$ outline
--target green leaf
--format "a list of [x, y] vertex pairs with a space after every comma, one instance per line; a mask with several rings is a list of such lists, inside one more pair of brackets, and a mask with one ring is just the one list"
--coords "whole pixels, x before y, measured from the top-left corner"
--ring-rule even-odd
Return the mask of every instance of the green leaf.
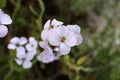
[[76, 64], [81, 65], [82, 64], [88, 59], [89, 55], [86, 55], [81, 57], [77, 60]]

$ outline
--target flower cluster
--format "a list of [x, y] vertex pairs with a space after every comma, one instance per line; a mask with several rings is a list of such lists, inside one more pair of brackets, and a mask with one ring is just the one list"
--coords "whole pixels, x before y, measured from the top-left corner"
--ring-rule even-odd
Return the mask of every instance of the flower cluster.
[[27, 38], [23, 37], [18, 38], [20, 37], [13, 37], [10, 41], [10, 43], [8, 45], [8, 49], [15, 50], [17, 52], [15, 60], [18, 65], [22, 65], [23, 67], [23, 68], [27, 69], [25, 68], [30, 68], [32, 66], [32, 62], [31, 61], [34, 57], [36, 54], [37, 45], [37, 41], [32, 37], [28, 38], [30, 39], [28, 41]]
[[0, 8], [0, 38], [2, 38], [6, 36], [8, 32], [8, 28], [4, 25], [8, 25], [12, 23], [12, 20], [8, 14], [5, 14]]
[[40, 47], [44, 49], [43, 52], [41, 52], [40, 56], [39, 54], [37, 58], [38, 60], [44, 62], [42, 63], [47, 63], [52, 62], [57, 59], [59, 59], [60, 56], [70, 53], [71, 47], [79, 45], [82, 43], [82, 36], [80, 35], [80, 31], [81, 31], [79, 26], [77, 25], [66, 25], [68, 26], [63, 25], [63, 22], [58, 21], [55, 19], [51, 20], [53, 21], [48, 20], [45, 24], [44, 26], [44, 30], [41, 33], [41, 37], [42, 41], [39, 42]]

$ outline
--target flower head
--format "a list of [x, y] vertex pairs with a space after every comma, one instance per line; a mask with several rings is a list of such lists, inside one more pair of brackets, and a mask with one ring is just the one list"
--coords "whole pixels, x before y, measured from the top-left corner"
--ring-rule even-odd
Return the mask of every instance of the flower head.
[[0, 36], [1, 38], [6, 36], [8, 32], [8, 30], [6, 26], [4, 25], [8, 25], [12, 23], [12, 20], [8, 14], [5, 14], [0, 8]]
[[17, 48], [17, 52], [16, 59], [15, 60], [18, 65], [22, 65], [24, 69], [25, 68], [26, 69], [31, 67], [32, 65], [31, 59], [32, 60], [33, 59], [33, 55], [29, 53], [27, 53], [25, 52], [25, 48], [24, 48], [20, 46], [20, 47]]
[[10, 41], [10, 42], [7, 47], [9, 48], [7, 49], [13, 49], [13, 50], [22, 45], [26, 44], [27, 43], [27, 39], [24, 37], [19, 37], [21, 38], [17, 37], [13, 37]]

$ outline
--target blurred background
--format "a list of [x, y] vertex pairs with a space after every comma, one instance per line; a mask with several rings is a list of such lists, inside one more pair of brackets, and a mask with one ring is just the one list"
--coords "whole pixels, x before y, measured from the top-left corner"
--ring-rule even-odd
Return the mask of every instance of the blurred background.
[[[8, 35], [4, 38], [0, 38], [0, 80], [120, 80], [120, 0], [42, 0], [0, 0], [0, 8], [6, 13], [10, 15], [13, 21], [13, 23], [7, 27], [10, 29]], [[60, 21], [64, 22], [65, 25], [70, 24], [77, 24], [80, 26], [81, 30], [81, 34], [83, 37], [83, 42], [80, 46], [73, 47], [69, 55], [62, 56], [59, 60], [53, 62], [48, 64], [44, 64], [40, 62], [34, 61], [33, 60], [33, 65], [31, 69], [24, 70], [21, 66], [18, 66], [14, 61], [14, 57], [13, 57], [11, 52], [7, 48], [7, 43], [8, 45], [10, 39], [15, 36], [20, 36], [18, 37], [24, 36], [28, 37], [33, 36], [39, 41], [40, 41], [40, 34], [44, 24], [48, 19], [54, 19], [54, 18]], [[38, 53], [40, 53], [40, 50], [38, 50]]]

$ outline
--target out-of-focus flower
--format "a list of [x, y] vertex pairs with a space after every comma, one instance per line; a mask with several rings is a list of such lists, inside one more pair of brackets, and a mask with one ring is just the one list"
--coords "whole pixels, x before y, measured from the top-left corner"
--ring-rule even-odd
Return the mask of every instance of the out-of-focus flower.
[[44, 26], [44, 30], [41, 32], [41, 36], [42, 40], [48, 40], [48, 34], [50, 34], [51, 30], [52, 30], [57, 27], [58, 27], [64, 23], [59, 21], [58, 21], [55, 19], [51, 20], [53, 21], [48, 20], [45, 24]]
[[33, 55], [31, 53], [27, 53], [25, 52], [25, 48], [24, 48], [20, 46], [20, 47], [17, 48], [17, 52], [16, 59], [15, 60], [18, 65], [22, 65], [24, 67], [22, 68], [28, 69], [26, 68], [31, 68], [32, 64], [31, 60], [33, 59]]
[[26, 48], [28, 52], [32, 53], [34, 56], [36, 54], [36, 50], [38, 45], [36, 39], [35, 41], [34, 37], [30, 37], [29, 39], [29, 43], [26, 44]]
[[27, 39], [24, 37], [19, 37], [21, 38], [17, 37], [13, 37], [10, 41], [10, 42], [7, 47], [9, 48], [7, 49], [12, 49], [13, 50], [20, 46], [21, 46], [27, 43]]
[[6, 36], [8, 32], [8, 28], [4, 25], [8, 25], [12, 23], [12, 20], [8, 14], [5, 14], [0, 8], [0, 36], [1, 38]]

